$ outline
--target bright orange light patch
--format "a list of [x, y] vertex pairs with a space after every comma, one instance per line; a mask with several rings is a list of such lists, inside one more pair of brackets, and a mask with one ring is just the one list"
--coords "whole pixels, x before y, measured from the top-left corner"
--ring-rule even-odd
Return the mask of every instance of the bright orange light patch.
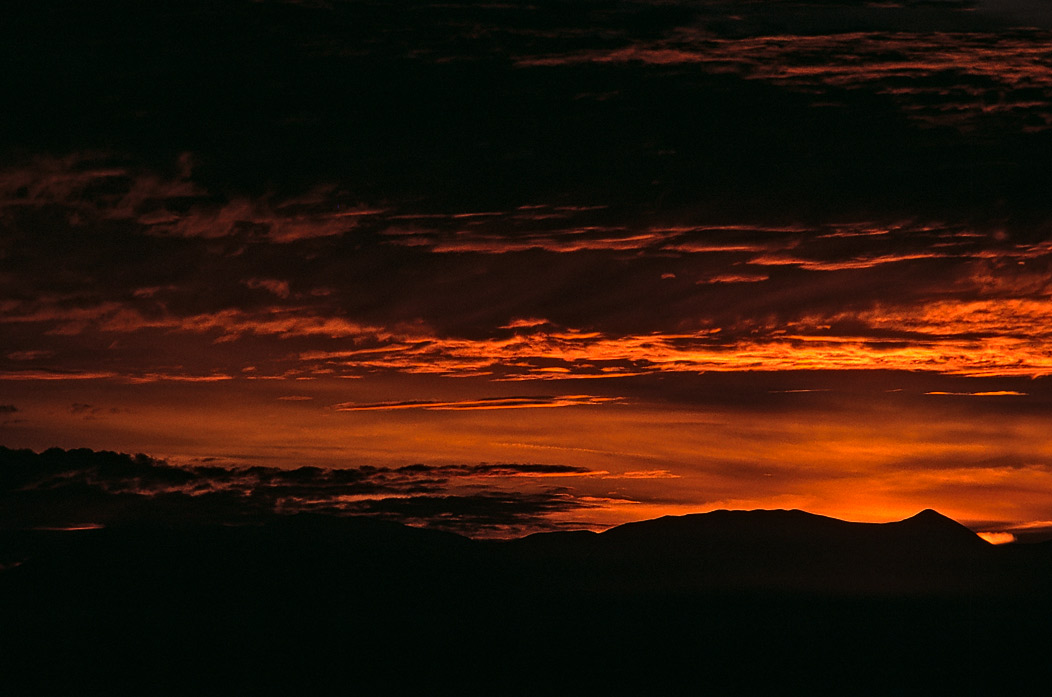
[[1012, 533], [1004, 532], [978, 532], [977, 535], [988, 543], [995, 545], [999, 545], [1012, 543], [1016, 541], [1016, 537]]

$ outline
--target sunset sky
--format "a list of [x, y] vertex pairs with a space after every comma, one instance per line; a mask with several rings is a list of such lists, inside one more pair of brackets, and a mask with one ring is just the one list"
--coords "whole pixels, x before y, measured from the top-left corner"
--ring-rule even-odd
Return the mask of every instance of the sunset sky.
[[[491, 3], [292, 1], [79, 2], [28, 2], [0, 31], [4, 108], [0, 131], [0, 445], [41, 451], [53, 447], [142, 453], [195, 474], [149, 490], [246, 494], [300, 466], [304, 487], [273, 499], [280, 510], [346, 510], [498, 537], [561, 527], [589, 527], [718, 508], [795, 508], [856, 521], [892, 521], [931, 507], [980, 531], [1052, 530], [1052, 12], [1038, 0], [619, 1], [579, 0]], [[142, 480], [91, 481], [109, 491], [141, 491]]]

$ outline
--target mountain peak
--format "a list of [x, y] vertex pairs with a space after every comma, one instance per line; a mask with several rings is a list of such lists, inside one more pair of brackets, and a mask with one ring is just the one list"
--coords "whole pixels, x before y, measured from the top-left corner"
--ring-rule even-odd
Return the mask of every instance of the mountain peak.
[[949, 521], [953, 522], [951, 519], [930, 508], [927, 508], [904, 520], [927, 521]]
[[932, 509], [928, 508], [923, 510], [916, 514], [899, 522], [911, 526], [922, 526], [926, 528], [939, 528], [969, 530], [958, 522]]
[[912, 516], [892, 525], [911, 535], [919, 535], [942, 544], [952, 543], [966, 546], [984, 546], [988, 544], [980, 538], [971, 530], [962, 524], [932, 509], [926, 509]]

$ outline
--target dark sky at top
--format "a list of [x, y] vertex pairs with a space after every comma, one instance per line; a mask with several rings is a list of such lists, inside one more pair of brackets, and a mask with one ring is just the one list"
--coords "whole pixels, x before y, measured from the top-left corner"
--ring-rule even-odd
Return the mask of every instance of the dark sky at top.
[[936, 2], [540, 2], [536, 3], [190, 2], [23, 3], [4, 35], [5, 93], [12, 97], [2, 138], [8, 158], [95, 151], [175, 176], [179, 155], [193, 153], [194, 179], [213, 196], [298, 194], [324, 183], [337, 184], [356, 203], [395, 205], [404, 212], [458, 212], [583, 201], [626, 208], [620, 223], [688, 216], [797, 222], [866, 217], [950, 217], [996, 225], [1008, 219], [1043, 222], [1049, 149], [1048, 60], [1045, 31], [1013, 28], [1048, 20], [1020, 3]]

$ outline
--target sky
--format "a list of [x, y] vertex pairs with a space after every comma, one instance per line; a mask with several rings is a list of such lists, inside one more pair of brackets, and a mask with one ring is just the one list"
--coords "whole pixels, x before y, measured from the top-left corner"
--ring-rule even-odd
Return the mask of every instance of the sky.
[[[262, 497], [272, 509], [367, 513], [486, 537], [583, 527], [724, 508], [796, 508], [856, 521], [893, 521], [931, 507], [978, 530], [1023, 535], [1052, 527], [1052, 13], [1038, 1], [546, 1], [497, 3], [292, 1], [42, 2], [19, 4], [0, 41], [0, 88], [7, 97], [0, 132], [0, 445], [15, 449], [82, 449], [132, 454], [120, 476], [79, 450], [79, 477], [111, 494]], [[49, 465], [19, 486], [53, 490], [71, 469]], [[61, 524], [97, 524], [106, 513], [79, 508]]]

